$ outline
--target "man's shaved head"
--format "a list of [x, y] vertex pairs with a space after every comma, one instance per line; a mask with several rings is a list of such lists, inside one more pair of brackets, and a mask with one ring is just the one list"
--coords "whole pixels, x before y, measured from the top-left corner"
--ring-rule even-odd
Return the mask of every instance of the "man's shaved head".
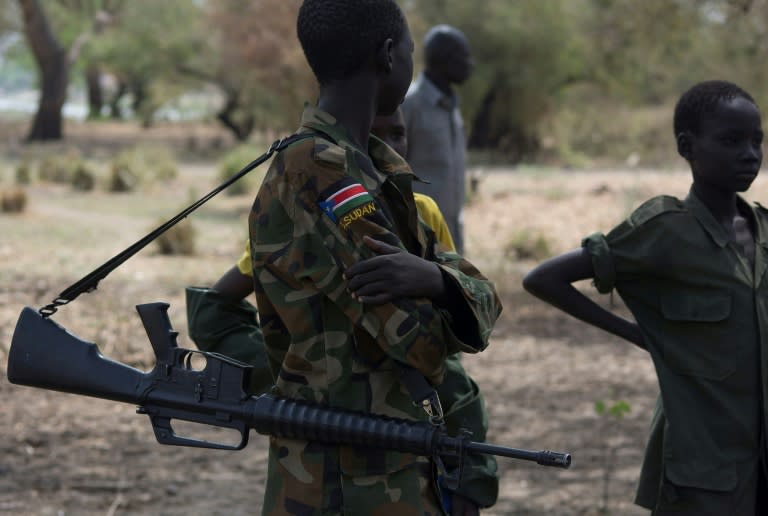
[[441, 24], [433, 27], [428, 31], [423, 40], [425, 67], [431, 74], [441, 76], [450, 83], [460, 84], [464, 82], [470, 75], [474, 65], [468, 40], [462, 31], [449, 25]]

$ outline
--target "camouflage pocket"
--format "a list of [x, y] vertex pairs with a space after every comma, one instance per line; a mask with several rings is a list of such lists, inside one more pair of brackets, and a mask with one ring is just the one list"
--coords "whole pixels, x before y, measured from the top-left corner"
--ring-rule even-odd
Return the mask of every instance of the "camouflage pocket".
[[413, 463], [398, 470], [385, 474], [351, 475], [344, 471], [341, 477], [343, 496], [343, 513], [351, 515], [380, 515], [419, 516], [444, 515], [433, 481], [431, 464], [425, 459]]
[[382, 364], [388, 357], [381, 347], [372, 336], [359, 328], [355, 327], [353, 335], [353, 343], [356, 354], [355, 358], [362, 364], [367, 367], [374, 368], [380, 368]]
[[428, 463], [427, 459], [413, 454], [372, 448], [360, 448], [343, 446], [339, 448], [340, 468], [343, 473], [352, 477], [360, 477], [390, 474], [413, 466], [418, 463]]

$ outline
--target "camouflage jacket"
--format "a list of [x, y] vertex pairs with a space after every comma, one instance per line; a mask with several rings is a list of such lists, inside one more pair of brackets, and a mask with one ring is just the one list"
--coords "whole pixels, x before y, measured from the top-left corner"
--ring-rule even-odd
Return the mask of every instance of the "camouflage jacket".
[[[371, 136], [368, 156], [354, 145], [343, 127], [319, 108], [308, 107], [303, 114], [301, 131], [314, 134], [290, 146], [275, 157], [254, 202], [249, 222], [256, 295], [264, 336], [278, 394], [329, 406], [415, 420], [427, 418], [420, 408], [415, 407], [392, 367], [396, 361], [411, 365], [436, 385], [443, 379], [446, 355], [457, 351], [476, 352], [484, 349], [501, 306], [493, 286], [469, 262], [437, 245], [433, 232], [418, 218], [411, 187], [413, 175], [405, 161], [381, 141]], [[398, 511], [417, 514], [439, 514], [441, 510], [433, 487], [430, 461], [409, 454], [324, 446], [308, 442], [273, 438], [263, 514], [388, 514]], [[374, 254], [361, 240], [367, 234], [435, 262], [440, 266], [452, 297], [450, 307], [437, 306], [427, 299], [408, 298], [378, 306], [365, 306], [353, 299], [345, 287], [344, 269]]]

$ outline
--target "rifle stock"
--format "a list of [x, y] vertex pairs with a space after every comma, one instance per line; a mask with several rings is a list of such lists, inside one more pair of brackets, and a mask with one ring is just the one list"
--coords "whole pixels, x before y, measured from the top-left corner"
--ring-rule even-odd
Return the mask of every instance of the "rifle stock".
[[[472, 442], [466, 432], [454, 437], [445, 434], [444, 429], [426, 422], [411, 421], [338, 409], [267, 395], [251, 397], [245, 392], [253, 367], [220, 354], [179, 348], [167, 314], [168, 303], [151, 303], [136, 306], [155, 352], [157, 362], [149, 373], [103, 357], [95, 344], [81, 340], [56, 323], [28, 307], [22, 310], [13, 336], [7, 371], [11, 383], [135, 404], [139, 406], [138, 412], [149, 416], [158, 442], [164, 444], [224, 449], [241, 449], [246, 446], [250, 428], [262, 434], [306, 440], [333, 445], [380, 448], [434, 457], [440, 465], [442, 457], [456, 457], [460, 474], [463, 458], [468, 452], [487, 453], [536, 462], [541, 465], [569, 468], [571, 460], [570, 454], [547, 451], [530, 451]], [[241, 434], [241, 442], [236, 446], [177, 436], [172, 425], [174, 419], [234, 429]], [[191, 361], [195, 356], [205, 358], [205, 368], [195, 369]]]
[[145, 374], [139, 370], [103, 357], [95, 344], [81, 340], [50, 319], [45, 319], [31, 307], [25, 307], [20, 314], [13, 336], [8, 360], [7, 375], [11, 383], [123, 402], [135, 402], [137, 388]]

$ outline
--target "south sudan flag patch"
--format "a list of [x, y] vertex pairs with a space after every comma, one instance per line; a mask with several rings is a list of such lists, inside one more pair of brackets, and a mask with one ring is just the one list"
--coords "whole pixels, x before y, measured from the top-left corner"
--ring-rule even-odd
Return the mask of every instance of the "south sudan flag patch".
[[325, 214], [333, 221], [345, 229], [353, 222], [358, 219], [376, 212], [376, 206], [372, 196], [360, 183], [350, 177], [346, 177], [333, 184], [322, 192], [318, 204]]

